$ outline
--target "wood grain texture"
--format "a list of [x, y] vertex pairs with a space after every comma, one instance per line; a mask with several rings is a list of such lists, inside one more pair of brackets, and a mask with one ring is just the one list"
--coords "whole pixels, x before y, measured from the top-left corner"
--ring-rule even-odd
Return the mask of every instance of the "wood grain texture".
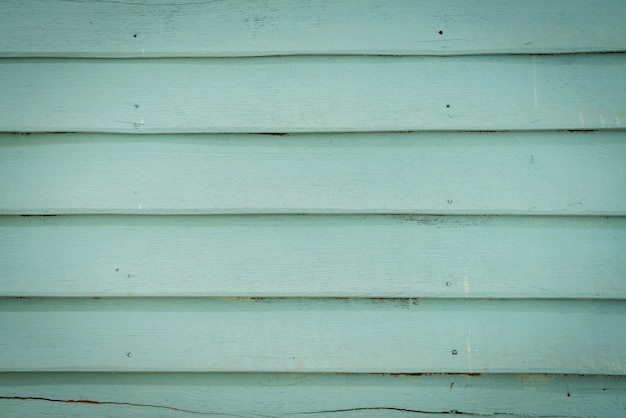
[[0, 1], [0, 211], [0, 287], [0, 416], [268, 416], [371, 417], [407, 415], [622, 416], [626, 408], [626, 283], [626, 200], [624, 119], [626, 115], [626, 9], [610, 0], [571, 0], [557, 4], [540, 0], [342, 1], [265, 0], [261, 2], [184, 0]]
[[207, 299], [203, 298], [14, 299], [4, 299], [0, 303], [0, 371], [201, 371], [360, 372], [392, 372], [413, 373], [436, 372], [551, 373], [623, 375], [626, 369], [623, 356], [626, 346], [623, 330], [626, 308], [625, 301], [587, 301], [380, 299]]
[[469, 3], [461, 0], [427, 1], [350, 0], [346, 1], [304, 1], [276, 0], [259, 2], [166, 0], [160, 1], [102, 1], [15, 0], [0, 2], [0, 56], [71, 56], [94, 57], [241, 56], [306, 54], [374, 54], [403, 55], [430, 54], [552, 53], [626, 50], [625, 10], [618, 2], [607, 0], [569, 0], [565, 2], [480, 0]]
[[626, 298], [626, 218], [499, 217], [321, 216], [60, 216], [56, 217], [0, 217], [0, 296], [230, 296], [247, 297], [256, 296], [498, 298]]
[[4, 87], [0, 103], [0, 132], [116, 132], [135, 133], [322, 132], [448, 130], [516, 130], [621, 128], [626, 116], [626, 83], [623, 73], [626, 63], [626, 54], [591, 55], [435, 57], [292, 57], [221, 59], [88, 60], [82, 59], [43, 60], [39, 59], [0, 59], [0, 85]]
[[118, 373], [0, 373], [0, 409], [5, 417], [44, 416], [82, 417], [87, 416], [130, 417], [184, 417], [198, 415], [248, 417], [298, 417], [311, 414], [328, 417], [401, 417], [410, 413], [414, 416], [440, 416], [444, 414], [479, 416], [505, 415], [511, 417], [568, 416], [618, 417], [626, 407], [626, 379], [622, 376], [507, 375], [437, 375], [423, 376], [389, 375], [234, 373], [192, 374], [170, 373]]
[[543, 132], [509, 133], [441, 133], [261, 136], [245, 135], [142, 136], [114, 135], [0, 135], [0, 214], [121, 214], [342, 213], [591, 215], [626, 215], [626, 139], [622, 130], [591, 133]]

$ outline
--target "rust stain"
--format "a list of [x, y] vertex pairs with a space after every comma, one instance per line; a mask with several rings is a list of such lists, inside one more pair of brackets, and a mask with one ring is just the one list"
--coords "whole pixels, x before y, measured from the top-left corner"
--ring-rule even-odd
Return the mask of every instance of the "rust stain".
[[419, 300], [416, 298], [367, 298], [371, 303], [376, 304], [392, 304], [396, 307], [399, 307], [404, 309], [408, 309], [410, 305], [419, 305]]
[[477, 377], [482, 375], [482, 373], [466, 373], [458, 372], [444, 373], [427, 372], [423, 373], [377, 373], [384, 376], [401, 377], [418, 377], [439, 376], [460, 376]]

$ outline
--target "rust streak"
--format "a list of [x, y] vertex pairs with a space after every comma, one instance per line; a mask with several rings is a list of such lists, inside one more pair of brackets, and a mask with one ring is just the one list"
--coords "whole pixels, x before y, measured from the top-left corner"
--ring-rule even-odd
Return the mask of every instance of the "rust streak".
[[434, 373], [422, 372], [420, 373], [382, 373], [382, 375], [390, 376], [395, 377], [412, 377], [435, 376], [462, 376], [477, 377], [482, 375], [482, 373], [464, 373], [460, 372], [438, 373]]
[[288, 134], [284, 132], [259, 132], [261, 133], [257, 133], [257, 135], [261, 135], [278, 136], [287, 136]]

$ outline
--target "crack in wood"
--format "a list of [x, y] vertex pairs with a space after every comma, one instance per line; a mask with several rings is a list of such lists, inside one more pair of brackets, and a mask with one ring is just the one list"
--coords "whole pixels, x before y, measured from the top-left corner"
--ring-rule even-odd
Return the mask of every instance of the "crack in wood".
[[[40, 397], [0, 396], [0, 400], [6, 400], [41, 401], [74, 404], [103, 405], [116, 405], [164, 409], [179, 412], [201, 415], [216, 415], [243, 418], [247, 416], [232, 413], [222, 412], [207, 412], [190, 410], [168, 406], [127, 402], [109, 401], [100, 401], [80, 399], [59, 399]], [[461, 411], [452, 409], [447, 411], [433, 411], [392, 407], [357, 407], [351, 408], [302, 412], [295, 412], [280, 414], [284, 416], [342, 413], [364, 411], [394, 411], [420, 414], [439, 415], [459, 415], [483, 417], [484, 416], [520, 416], [520, 414], [504, 412], [492, 412], [487, 415], [481, 413]], [[528, 418], [546, 418], [549, 416], [537, 415], [522, 415]], [[551, 415], [548, 417], [559, 418], [567, 418], [563, 415]], [[264, 417], [277, 416], [275, 415], [269, 415], [259, 414], [257, 416]]]
[[[180, 6], [201, 5], [226, 1], [227, 0], [217, 0], [193, 1], [181, 3], [155, 3], [151, 2], [145, 3], [139, 3], [130, 1], [114, 0], [96, 0], [97, 3], [104, 3], [121, 4], [135, 6], [173, 6], [175, 7]], [[61, 1], [73, 3], [88, 3], [91, 1], [83, 0], [61, 0]]]
[[480, 413], [460, 411], [459, 410], [439, 411], [418, 410], [412, 409], [389, 407], [358, 407], [356, 408], [329, 410], [296, 413], [293, 415], [308, 415], [321, 414], [366, 411], [394, 411], [434, 415], [432, 414], [449, 415], [459, 415], [483, 417], [490, 416], [523, 416], [529, 418], [546, 418], [550, 417], [557, 418], [565, 418], [568, 416], [560, 415], [551, 415], [547, 416], [539, 415], [531, 415], [503, 412], [494, 412], [486, 414]]
[[42, 401], [59, 403], [78, 404], [101, 405], [115, 405], [140, 407], [164, 409], [179, 412], [201, 415], [215, 415], [236, 417], [240, 418], [244, 418], [246, 416], [223, 412], [207, 412], [190, 410], [168, 406], [127, 402], [109, 401], [101, 401], [78, 399], [60, 399], [40, 397], [3, 396], [0, 396], [0, 400], [5, 400]]
[[457, 415], [480, 416], [480, 414], [468, 412], [464, 412], [455, 410], [445, 411], [436, 411], [418, 410], [402, 408], [388, 407], [359, 407], [355, 408], [344, 409], [328, 410], [297, 413], [300, 415], [324, 414], [331, 413], [339, 413], [348, 412], [367, 411], [371, 410], [378, 411], [394, 411], [427, 414]]

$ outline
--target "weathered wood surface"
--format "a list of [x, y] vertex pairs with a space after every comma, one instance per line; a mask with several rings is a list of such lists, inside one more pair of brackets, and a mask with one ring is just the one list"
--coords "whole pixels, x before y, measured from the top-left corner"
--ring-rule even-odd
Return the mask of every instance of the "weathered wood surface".
[[621, 128], [626, 116], [626, 53], [562, 56], [380, 57], [285, 57], [281, 58], [112, 60], [84, 59], [0, 59], [0, 82], [3, 92], [0, 102], [0, 131], [171, 133], [401, 131], [426, 130], [513, 130]]
[[0, 135], [0, 214], [122, 214], [342, 213], [594, 215], [626, 215], [626, 134], [622, 131], [598, 132], [450, 133], [289, 135], [285, 137], [242, 135]]
[[[626, 298], [626, 203], [624, 119], [626, 115], [626, 8], [611, 0], [531, 1], [286, 1], [0, 1], [0, 215], [0, 262], [0, 416], [372, 416], [440, 416], [444, 414], [528, 416], [622, 416], [626, 408]], [[466, 373], [462, 375], [374, 375], [368, 373]], [[18, 217], [29, 214], [70, 214], [56, 217]], [[243, 133], [270, 133], [288, 136], [247, 135]]]
[[619, 2], [607, 0], [569, 0], [565, 2], [547, 2], [542, 0], [512, 1], [483, 0], [468, 2], [462, 0], [432, 1], [391, 1], [387, 0], [309, 1], [276, 0], [259, 2], [163, 0], [155, 1], [61, 1], [13, 0], [0, 2], [0, 56], [166, 57], [179, 56], [243, 56], [309, 54], [370, 54], [401, 55], [434, 54], [552, 53], [626, 50], [626, 12]]
[[616, 377], [541, 375], [442, 375], [416, 376], [398, 375], [222, 373], [206, 374], [154, 373], [98, 373], [2, 373], [0, 377], [0, 408], [3, 417], [44, 416], [82, 417], [89, 416], [128, 417], [185, 417], [198, 415], [248, 417], [299, 417], [313, 414], [317, 417], [403, 417], [407, 415], [439, 417], [443, 414], [475, 416], [505, 415], [509, 417], [581, 416], [614, 418], [622, 415], [626, 405], [626, 381], [623, 376]]
[[36, 217], [0, 217], [0, 296], [243, 296], [501, 298], [622, 298], [626, 298], [626, 218], [557, 217], [342, 216], [74, 216]]
[[176, 371], [199, 372], [207, 371], [356, 372], [380, 372], [423, 373], [432, 372], [555, 373], [623, 375], [625, 371], [626, 340], [622, 338], [626, 307], [625, 301], [490, 300], [376, 299], [213, 299], [197, 298], [17, 299], [5, 298], [0, 301], [0, 371]]

